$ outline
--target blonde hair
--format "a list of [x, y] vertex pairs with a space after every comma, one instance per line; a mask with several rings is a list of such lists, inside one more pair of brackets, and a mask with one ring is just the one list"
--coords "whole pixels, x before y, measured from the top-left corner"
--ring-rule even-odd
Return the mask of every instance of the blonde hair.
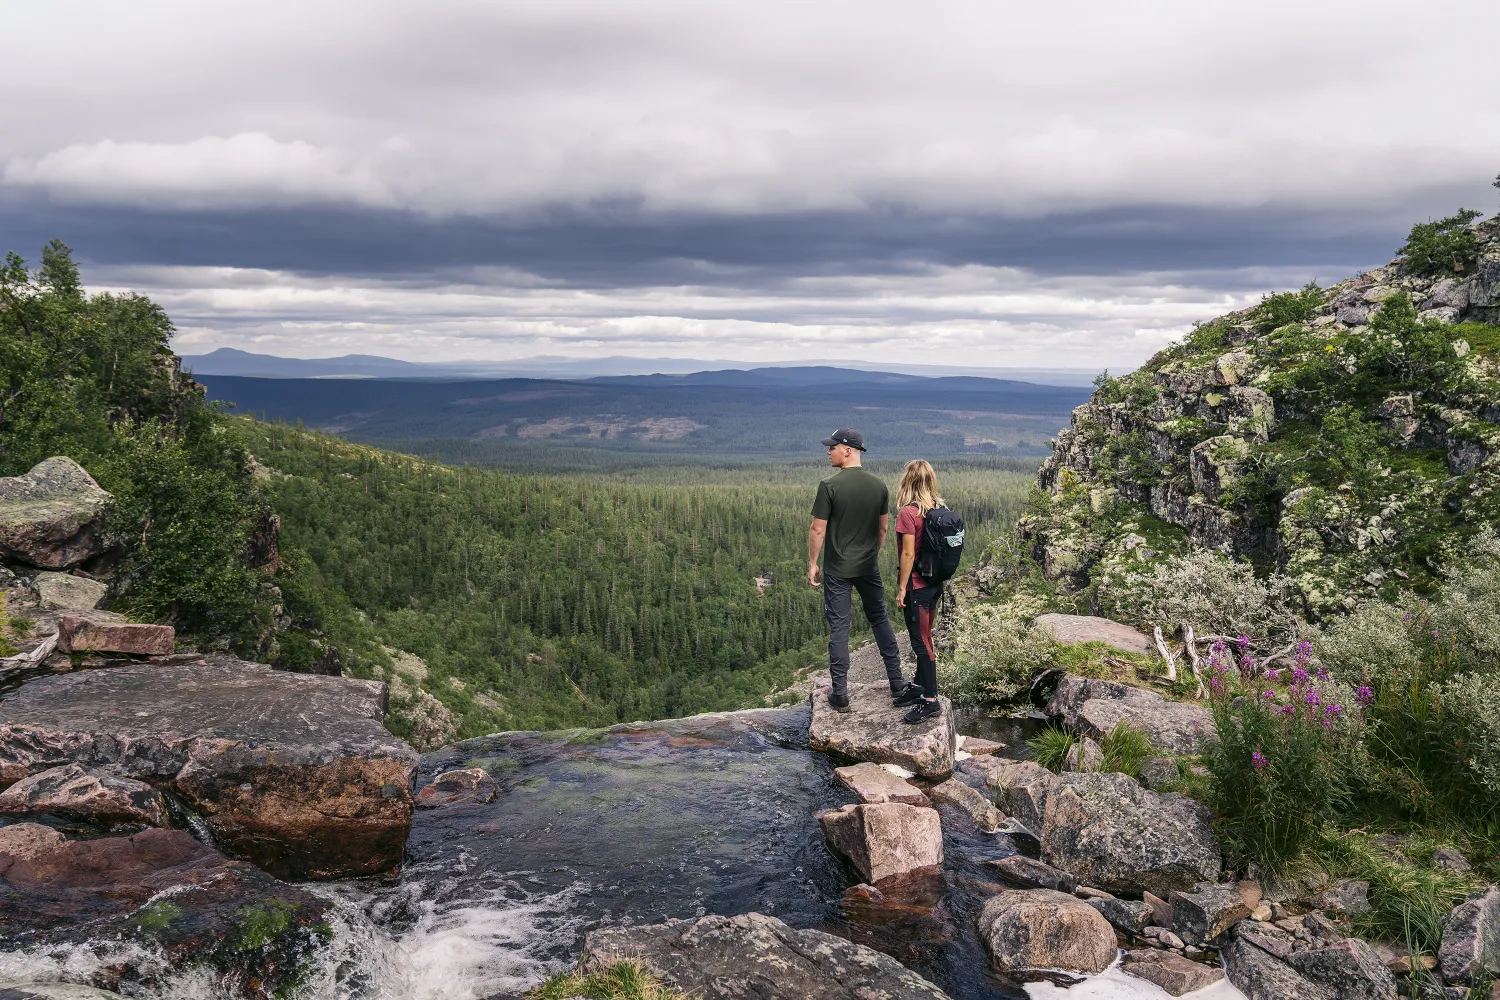
[[934, 507], [942, 506], [944, 502], [938, 491], [938, 483], [934, 469], [927, 461], [918, 459], [907, 462], [897, 493], [897, 504], [898, 508], [913, 504], [917, 506], [920, 513], [924, 515]]

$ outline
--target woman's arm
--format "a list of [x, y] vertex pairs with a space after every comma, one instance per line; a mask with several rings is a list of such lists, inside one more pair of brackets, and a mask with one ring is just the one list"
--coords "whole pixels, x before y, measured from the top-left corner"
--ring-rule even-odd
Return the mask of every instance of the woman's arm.
[[898, 533], [898, 540], [899, 560], [897, 602], [899, 606], [904, 606], [908, 583], [913, 570], [917, 540], [914, 534]]

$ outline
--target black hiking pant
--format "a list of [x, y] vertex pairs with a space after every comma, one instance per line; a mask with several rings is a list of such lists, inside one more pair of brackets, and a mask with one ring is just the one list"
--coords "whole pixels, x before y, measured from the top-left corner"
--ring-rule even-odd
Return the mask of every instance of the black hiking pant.
[[833, 693], [847, 695], [849, 665], [849, 639], [852, 591], [858, 591], [865, 616], [873, 631], [893, 691], [905, 682], [901, 672], [899, 647], [887, 613], [883, 584], [878, 570], [867, 576], [844, 578], [825, 573], [823, 583], [825, 617], [830, 627], [829, 658]]
[[907, 592], [904, 613], [909, 639], [917, 662], [916, 682], [921, 685], [924, 697], [932, 699], [937, 697], [936, 658], [931, 633], [937, 605], [943, 589], [940, 584], [920, 588]]

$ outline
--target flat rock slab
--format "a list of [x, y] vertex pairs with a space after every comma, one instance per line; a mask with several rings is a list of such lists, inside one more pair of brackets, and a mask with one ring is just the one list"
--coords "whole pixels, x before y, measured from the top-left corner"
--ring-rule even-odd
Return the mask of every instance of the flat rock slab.
[[970, 736], [959, 736], [959, 749], [973, 756], [990, 756], [1007, 747], [1005, 744]]
[[907, 709], [893, 708], [888, 683], [884, 680], [856, 684], [851, 680], [849, 689], [850, 711], [837, 712], [828, 704], [829, 682], [826, 677], [815, 682], [812, 694], [812, 719], [809, 730], [809, 743], [812, 749], [828, 752], [856, 761], [894, 764], [925, 778], [944, 779], [953, 771], [955, 738], [952, 709], [946, 698], [940, 698], [944, 709], [940, 715], [915, 725], [907, 725], [901, 720]]
[[1221, 969], [1197, 963], [1171, 952], [1149, 949], [1139, 949], [1126, 952], [1122, 962], [1123, 971], [1153, 983], [1175, 997], [1205, 988], [1223, 979], [1224, 975]]
[[73, 611], [88, 611], [96, 609], [106, 595], [108, 588], [104, 583], [65, 573], [48, 571], [36, 574], [33, 584], [40, 608]]
[[176, 792], [202, 815], [218, 844], [283, 878], [328, 878], [382, 873], [399, 867], [412, 817], [412, 784], [418, 762], [416, 752], [382, 727], [386, 687], [378, 682], [280, 672], [257, 664], [130, 665], [47, 677], [31, 681], [0, 703], [0, 770], [9, 781], [65, 764], [99, 767]]
[[1118, 724], [1123, 722], [1145, 733], [1150, 739], [1153, 749], [1159, 753], [1189, 755], [1201, 753], [1206, 742], [1215, 732], [1212, 712], [1204, 706], [1190, 703], [1140, 698], [1124, 699], [1092, 699], [1084, 702], [1077, 714], [1077, 728], [1085, 735], [1101, 738]]
[[332, 904], [306, 890], [280, 882], [249, 864], [229, 859], [180, 830], [147, 830], [130, 837], [70, 841], [54, 830], [31, 823], [0, 828], [0, 895], [8, 904], [0, 910], [0, 945], [11, 947], [45, 946], [119, 939], [141, 945], [126, 962], [141, 961], [141, 968], [116, 968], [113, 974], [133, 978], [153, 976], [157, 953], [172, 967], [207, 962], [233, 995], [270, 995], [294, 980], [300, 960], [327, 936], [325, 917]]
[[163, 796], [160, 791], [143, 782], [71, 764], [29, 775], [0, 793], [0, 815], [40, 815], [59, 816], [101, 826], [167, 827], [171, 825]]
[[62, 983], [46, 983], [11, 981], [0, 982], [0, 1000], [118, 1000], [120, 994], [78, 985]]
[[864, 762], [834, 769], [834, 775], [857, 795], [863, 803], [871, 804], [896, 802], [919, 806], [929, 805], [928, 796], [915, 786], [873, 762]]
[[1102, 643], [1124, 652], [1142, 655], [1151, 655], [1153, 648], [1152, 640], [1144, 633], [1130, 626], [1100, 617], [1049, 613], [1037, 617], [1033, 622], [1033, 626], [1045, 627], [1051, 630], [1058, 642], [1069, 645], [1096, 642]]
[[23, 476], [0, 479], [0, 555], [45, 569], [65, 569], [103, 552], [105, 545], [97, 530], [113, 498], [99, 486], [85, 470], [70, 458], [54, 457], [42, 461]]
[[584, 958], [594, 960], [637, 956], [658, 973], [667, 984], [707, 1000], [946, 1000], [947, 994], [889, 956], [838, 937], [814, 930], [795, 930], [773, 917], [752, 913], [734, 917], [712, 916], [645, 926], [604, 928], [587, 934]]
[[1114, 681], [1086, 678], [1065, 673], [1058, 681], [1045, 709], [1047, 715], [1060, 719], [1070, 728], [1079, 727], [1079, 712], [1085, 703], [1092, 700], [1140, 700], [1159, 704], [1166, 701], [1158, 692]]
[[60, 620], [58, 647], [59, 652], [119, 652], [140, 655], [167, 655], [172, 653], [175, 645], [175, 628], [164, 625], [101, 621], [87, 617], [67, 615]]

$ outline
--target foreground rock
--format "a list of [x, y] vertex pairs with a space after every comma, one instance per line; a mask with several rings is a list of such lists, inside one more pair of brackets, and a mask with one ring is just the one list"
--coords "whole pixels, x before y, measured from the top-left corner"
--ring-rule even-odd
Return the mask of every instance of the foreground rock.
[[942, 865], [943, 851], [941, 822], [936, 810], [899, 803], [849, 805], [820, 813], [817, 818], [829, 846], [852, 862], [867, 882], [877, 883], [896, 876], [933, 871]]
[[41, 462], [22, 477], [0, 478], [0, 556], [46, 569], [67, 569], [101, 553], [106, 546], [98, 530], [112, 499], [77, 463], [66, 457], [52, 457]]
[[1096, 642], [1102, 643], [1124, 652], [1145, 656], [1153, 655], [1152, 641], [1147, 635], [1132, 627], [1101, 617], [1049, 613], [1036, 617], [1032, 626], [1048, 628], [1059, 642], [1068, 645]]
[[12, 780], [67, 764], [104, 768], [175, 792], [203, 817], [218, 844], [283, 878], [327, 878], [381, 873], [399, 867], [412, 815], [411, 785], [417, 764], [416, 752], [382, 728], [385, 687], [376, 682], [271, 671], [268, 667], [235, 661], [198, 665], [127, 666], [47, 677], [30, 682], [0, 704], [0, 772]]
[[106, 971], [109, 979], [94, 985], [114, 987], [122, 981], [146, 984], [160, 972], [158, 955], [170, 967], [206, 964], [232, 995], [277, 996], [294, 988], [302, 959], [329, 936], [324, 919], [331, 904], [304, 890], [282, 883], [246, 863], [230, 860], [180, 830], [149, 830], [127, 837], [71, 842], [54, 830], [32, 823], [0, 828], [0, 897], [8, 902], [0, 911], [0, 944], [11, 948], [113, 941], [135, 942], [144, 948]]
[[423, 787], [418, 794], [415, 805], [420, 808], [436, 808], [440, 806], [459, 804], [483, 804], [493, 801], [498, 788], [492, 777], [483, 768], [466, 768], [442, 773], [437, 776], [430, 785]]
[[997, 780], [1014, 782], [1005, 789], [1005, 808], [1024, 822], [1037, 821], [1043, 861], [1072, 875], [1078, 882], [1115, 892], [1138, 893], [1148, 891], [1164, 897], [1172, 890], [1190, 891], [1200, 883], [1216, 880], [1221, 868], [1220, 850], [1211, 830], [1209, 810], [1192, 799], [1176, 793], [1161, 794], [1149, 791], [1124, 774], [1112, 773], [1078, 773], [1055, 776], [1036, 766], [996, 771]]
[[957, 778], [951, 778], [931, 788], [930, 795], [932, 802], [948, 804], [963, 811], [981, 832], [994, 833], [999, 831], [1006, 818], [1002, 812], [979, 792]]
[[58, 652], [119, 652], [140, 655], [167, 655], [173, 652], [175, 641], [175, 630], [172, 626], [98, 620], [79, 616], [65, 616], [61, 619], [58, 635]]
[[1076, 887], [1076, 882], [1071, 876], [1039, 861], [1018, 854], [987, 862], [1000, 878], [1008, 884], [1021, 888], [1042, 888], [1071, 894]]
[[1191, 961], [1174, 953], [1150, 949], [1140, 949], [1126, 952], [1121, 965], [1125, 972], [1153, 983], [1171, 995], [1179, 997], [1187, 993], [1203, 989], [1224, 978], [1223, 970]]
[[31, 775], [17, 782], [0, 794], [0, 815], [51, 815], [103, 826], [167, 827], [171, 824], [162, 794], [146, 783], [70, 764]]
[[1047, 714], [1062, 720], [1069, 728], [1089, 737], [1100, 738], [1122, 721], [1146, 733], [1157, 752], [1168, 754], [1198, 754], [1213, 731], [1212, 713], [1202, 705], [1169, 701], [1157, 692], [1116, 682], [1064, 675], [1059, 681], [1046, 707]]
[[1117, 954], [1115, 934], [1109, 922], [1088, 904], [1072, 896], [1046, 889], [1004, 891], [988, 899], [979, 917], [979, 932], [997, 970], [1010, 973], [1047, 969], [1099, 973], [1112, 964]]
[[87, 611], [96, 609], [106, 595], [108, 587], [101, 582], [65, 573], [51, 572], [40, 572], [33, 580], [32, 587], [36, 592], [39, 607], [43, 609], [74, 611]]
[[1487, 891], [1474, 895], [1454, 909], [1444, 921], [1441, 946], [1438, 955], [1444, 979], [1453, 984], [1473, 985], [1478, 980], [1500, 977], [1500, 887], [1491, 886]]
[[[1250, 1000], [1397, 1000], [1397, 985], [1393, 975], [1372, 947], [1359, 939], [1345, 938], [1327, 921], [1312, 915], [1297, 921], [1283, 921], [1288, 927], [1246, 920], [1236, 926], [1220, 952], [1227, 978]], [[1300, 933], [1293, 932], [1299, 922]]]
[[1250, 915], [1252, 907], [1240, 885], [1204, 883], [1198, 886], [1190, 893], [1175, 891], [1169, 895], [1172, 915], [1171, 927], [1187, 944], [1198, 945], [1213, 940], [1232, 926]]
[[943, 779], [953, 771], [955, 737], [951, 705], [944, 697], [942, 715], [913, 726], [903, 724], [901, 711], [892, 707], [888, 684], [884, 681], [850, 685], [850, 711], [837, 712], [828, 705], [829, 687], [825, 683], [815, 686], [812, 695], [813, 714], [809, 732], [809, 744], [812, 749], [832, 753], [851, 760], [893, 764], [926, 778]]
[[877, 764], [870, 762], [864, 762], [854, 765], [834, 769], [835, 776], [855, 793], [862, 802], [869, 804], [896, 802], [920, 806], [929, 804], [929, 799], [921, 790]]
[[600, 929], [587, 934], [584, 959], [606, 961], [613, 957], [638, 956], [672, 986], [706, 1000], [794, 1000], [945, 1000], [946, 994], [893, 959], [874, 950], [819, 931], [794, 929], [772, 917], [752, 913], [734, 917], [708, 916], [693, 920], [673, 920], [657, 925]]

